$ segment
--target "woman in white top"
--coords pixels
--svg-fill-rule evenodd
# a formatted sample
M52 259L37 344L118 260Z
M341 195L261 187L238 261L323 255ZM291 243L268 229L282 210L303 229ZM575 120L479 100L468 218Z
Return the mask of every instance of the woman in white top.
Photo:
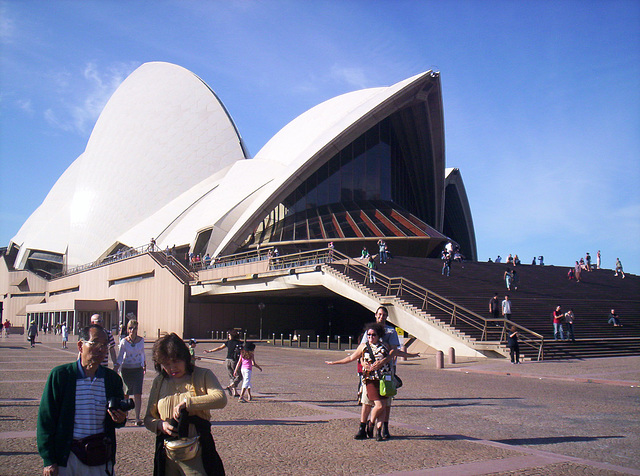
M140 417L140 412L142 400L142 391L144 376L146 372L146 365L144 349L144 339L137 335L138 324L136 320L129 320L127 327L127 337L120 341L119 352L114 369L116 371L120 370L124 382L126 386L125 394L125 398L129 398L132 394L135 402L136 426L142 426L143 422Z

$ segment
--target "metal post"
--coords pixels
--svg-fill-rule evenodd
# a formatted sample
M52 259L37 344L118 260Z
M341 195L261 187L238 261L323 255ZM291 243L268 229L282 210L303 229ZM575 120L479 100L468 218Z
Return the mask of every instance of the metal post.
M292 334L289 334L289 346L292 347L293 345Z
M275 333L273 333L272 336L273 336L272 341L273 339L273 344L275 347L276 343L276 340Z
M320 344L320 337L321 336L317 335L316 342L316 348L320 349L319 348Z
M352 336L349 336L349 340L348 338L349 343L348 345L350 346L348 347L350 351L352 348Z
M341 336L338 336L337 341L338 350L341 350Z
M331 349L330 348L330 337L331 336L327 335L327 350Z
M282 347L284 346L284 342L283 333L281 333L280 344L281 348Z
M307 334L307 348L310 348L310 336L311 335Z

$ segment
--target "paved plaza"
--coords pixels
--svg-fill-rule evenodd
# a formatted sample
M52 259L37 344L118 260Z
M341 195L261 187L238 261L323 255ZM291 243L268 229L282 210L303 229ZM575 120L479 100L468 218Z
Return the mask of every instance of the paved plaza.
M640 475L640 357L629 357L550 362L529 362L515 366L505 360L461 359L437 371L433 354L399 363L399 372L405 383L393 405L390 428L393 438L384 442L353 440L359 422L359 408L355 403L356 381L355 364L328 367L323 361L341 358L345 351L272 347L259 343L255 357L265 372L254 370L253 385L254 400L246 405L230 399L225 409L212 411L213 434L228 475L545 475ZM48 373L55 366L75 359L75 342L70 342L69 350L61 350L58 336L41 336L35 349L30 348L25 337L16 335L0 339L0 476L42 475L42 462L36 450L35 425L40 396ZM130 424L118 431L117 475L152 475L154 434ZM209 354L197 364L211 369L225 386L224 352ZM155 373L152 369L145 378L143 409ZM200 342L197 348L198 355L220 343ZM151 343L146 345L149 360Z

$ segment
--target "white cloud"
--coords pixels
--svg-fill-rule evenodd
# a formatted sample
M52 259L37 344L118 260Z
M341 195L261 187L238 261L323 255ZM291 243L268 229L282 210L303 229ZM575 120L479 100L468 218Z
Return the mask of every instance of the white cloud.
M6 44L12 42L14 38L16 29L13 19L9 18L6 6L4 5L0 5L0 41Z
M100 68L95 62L90 62L85 65L81 75L72 74L66 71L57 72L51 76L56 87L56 95L59 99L58 103L44 112L44 117L51 126L67 131L72 131L82 134L87 133L93 126L110 97L117 88L135 68L139 66L139 63L117 63L105 68Z
M20 99L16 101L16 103L20 109L28 113L33 113L33 108L31 99Z
M367 78L366 74L362 68L352 67L343 67L333 64L330 75L331 79L343 82L355 88L362 89L370 87L370 83Z

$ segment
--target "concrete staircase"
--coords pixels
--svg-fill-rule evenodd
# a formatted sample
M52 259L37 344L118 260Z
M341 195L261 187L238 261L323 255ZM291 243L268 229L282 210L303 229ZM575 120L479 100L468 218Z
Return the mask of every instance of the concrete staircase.
M567 267L523 265L516 267L520 280L518 290L507 292L502 277L507 266L503 264L487 263L454 263L449 277L441 275L442 261L431 259L397 257L378 267L378 271L390 277L402 276L479 314L488 317L488 303L494 292L498 292L501 301L508 292L512 301L512 320L525 327L545 336L545 359L564 358L581 358L626 355L640 355L640 280L637 276L628 274L624 280L615 276L612 270L598 270L588 273L582 272L582 283L567 280ZM575 330L577 342L554 342L551 314L557 304L566 310L573 307L576 317ZM615 308L623 323L623 327L614 327L607 324L610 308ZM457 330L473 338L478 338L476 329L459 324ZM380 294L384 295L384 289L379 289Z

